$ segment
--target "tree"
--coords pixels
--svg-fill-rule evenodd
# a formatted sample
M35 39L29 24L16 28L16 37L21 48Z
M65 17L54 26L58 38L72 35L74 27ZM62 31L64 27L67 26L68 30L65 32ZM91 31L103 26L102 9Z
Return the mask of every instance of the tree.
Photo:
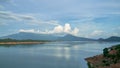
M103 53L104 57L108 57L109 54L107 53L109 53L108 48L104 48L103 51Z

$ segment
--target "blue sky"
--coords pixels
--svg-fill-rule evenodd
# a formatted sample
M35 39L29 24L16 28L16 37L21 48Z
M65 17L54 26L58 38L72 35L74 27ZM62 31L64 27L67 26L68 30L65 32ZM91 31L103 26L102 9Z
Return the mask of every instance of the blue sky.
M48 34L55 33L67 33L82 37L95 38L103 37L104 38L111 36L120 36L120 0L0 0L0 36L3 36L15 33L22 32L26 32L43 33Z

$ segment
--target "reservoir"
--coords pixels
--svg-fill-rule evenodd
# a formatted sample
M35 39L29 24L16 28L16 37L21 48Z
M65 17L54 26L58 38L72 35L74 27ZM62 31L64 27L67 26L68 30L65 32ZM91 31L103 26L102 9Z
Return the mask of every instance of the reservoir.
M103 50L105 47L109 47L115 45L115 44L119 44L120 42L103 42L87 41L63 41L59 42L51 42L43 44L24 45L0 45L0 68L88 68L87 66L87 62L83 59L85 58L100 54L101 54Z

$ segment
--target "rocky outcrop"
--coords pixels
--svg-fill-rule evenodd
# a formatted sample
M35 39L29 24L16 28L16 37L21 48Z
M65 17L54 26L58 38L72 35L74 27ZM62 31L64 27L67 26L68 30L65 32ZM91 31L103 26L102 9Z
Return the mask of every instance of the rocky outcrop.
M108 51L108 53L106 52L104 52L104 50L107 48L103 49L103 50L103 54L98 55L92 57L86 58L85 59L88 63L88 68L120 68L120 44L115 46L114 46L107 49ZM104 53L105 53L107 54L104 55Z

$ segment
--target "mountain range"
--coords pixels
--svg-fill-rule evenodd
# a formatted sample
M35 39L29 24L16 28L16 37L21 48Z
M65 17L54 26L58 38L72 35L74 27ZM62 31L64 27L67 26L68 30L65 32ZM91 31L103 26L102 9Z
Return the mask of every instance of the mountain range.
M20 33L13 34L6 36L1 37L2 39L7 38L15 39L20 40L30 39L35 40L56 40L58 37L51 34L40 34L27 32L18 32Z
M37 40L45 40L56 41L54 40L63 41L120 41L120 37L114 36L108 37L110 38L102 39L104 38L95 39L80 37L79 37L69 34L63 35L65 36L60 36L52 34L39 34L35 33L23 32L18 32L20 33L13 34L6 36L0 37L0 39L11 38L11 39L24 40L28 39Z
M99 41L120 41L120 37L115 36L111 36L111 37L105 39L101 38L97 40Z

